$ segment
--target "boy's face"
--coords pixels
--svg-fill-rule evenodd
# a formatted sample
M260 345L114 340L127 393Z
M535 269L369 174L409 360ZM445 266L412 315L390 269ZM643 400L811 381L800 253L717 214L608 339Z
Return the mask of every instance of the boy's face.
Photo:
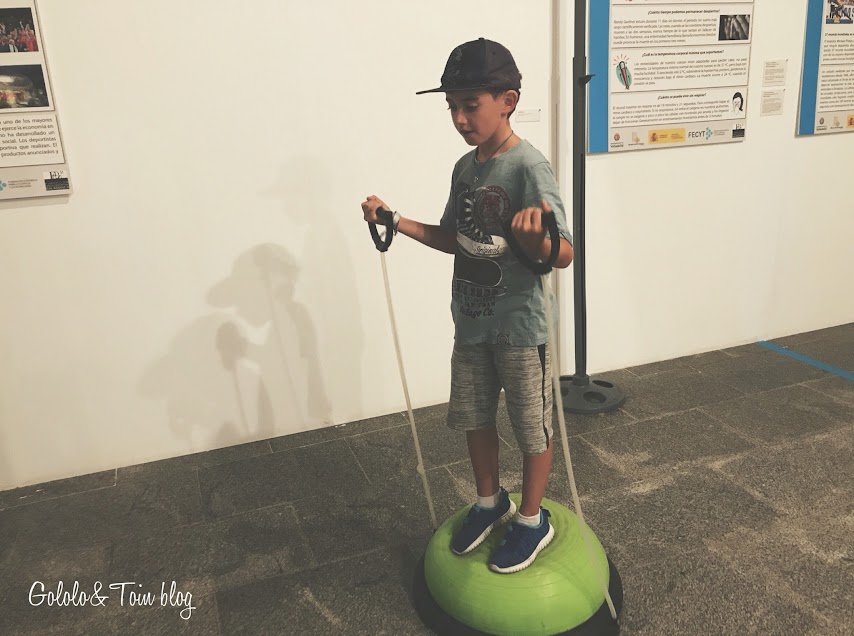
M514 91L508 91L496 98L487 90L474 90L472 91L455 91L446 93L446 99L453 123L455 127L469 145L474 146L482 144L492 137L500 127L514 107L516 95Z

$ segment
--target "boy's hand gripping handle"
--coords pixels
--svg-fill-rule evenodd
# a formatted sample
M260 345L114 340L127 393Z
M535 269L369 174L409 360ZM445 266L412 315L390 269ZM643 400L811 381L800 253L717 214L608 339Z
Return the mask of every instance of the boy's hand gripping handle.
M386 252L391 245L394 233L393 213L381 207L376 210L377 217L384 222L386 230L385 240L380 237L375 223L369 223L369 229L377 250L381 252Z
M536 274L543 275L548 274L551 270L559 255L560 249L560 236L556 218L554 212L549 212L543 211L541 217L542 223L547 227L551 243L551 248L549 257L546 262L536 262L530 259L518 243L512 230L512 217L506 222L504 230L506 239L512 251L521 263L530 269Z

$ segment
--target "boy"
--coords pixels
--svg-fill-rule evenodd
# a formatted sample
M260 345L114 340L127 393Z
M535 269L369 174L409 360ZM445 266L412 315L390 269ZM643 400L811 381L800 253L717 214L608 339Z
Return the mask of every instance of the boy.
M509 120L519 99L521 77L510 51L498 43L481 38L456 47L449 57L439 88L417 93L444 92L455 128L473 149L455 164L450 195L439 225L426 225L394 214L395 230L439 251L455 255L451 312L455 322L455 343L452 358L452 383L447 427L465 432L478 495L450 546L454 553L463 556L478 547L494 528L512 520L503 541L491 556L489 567L497 573L512 573L528 567L555 536L546 511L540 507L550 473L552 458L552 386L543 293L540 280L509 251L503 229L512 217L512 230L521 247L532 259L546 261L552 247L541 222L542 211L554 211L562 239L556 267L566 268L574 255L558 186L549 163L539 151L512 131ZM497 404L502 387L516 440L523 455L523 493L519 511L499 482L498 465ZM361 204L366 222L377 222L376 208L392 209L374 195Z

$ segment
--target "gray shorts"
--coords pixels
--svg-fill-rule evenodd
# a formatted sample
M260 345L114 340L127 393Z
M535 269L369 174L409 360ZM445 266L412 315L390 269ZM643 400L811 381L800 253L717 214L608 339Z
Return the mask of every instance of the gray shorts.
M520 450L527 455L535 455L546 451L553 436L552 423L553 398L549 349L545 344L535 347L523 347L479 344L475 345L455 345L452 357L451 392L447 424L449 428L458 431L469 431L495 426L498 402L501 389L505 390L505 399L510 419Z

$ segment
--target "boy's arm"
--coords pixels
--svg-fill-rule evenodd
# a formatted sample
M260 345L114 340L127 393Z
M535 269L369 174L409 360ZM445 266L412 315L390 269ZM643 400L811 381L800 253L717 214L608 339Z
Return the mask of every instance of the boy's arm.
M557 181L550 165L547 160L526 168L523 198L525 208L515 216L513 224L518 239L520 233L525 237L521 242L527 254L544 262L550 257L551 243L546 230L541 224L541 210L554 213L561 237L559 254L554 266L561 269L566 268L571 264L573 257L572 236L567 224L567 220Z
M558 257L553 267L561 269L567 268L572 262L574 255L573 246L564 238L560 238L560 249ZM543 247L539 257L541 261L546 262L550 256L551 248L551 242L549 238L545 238L543 243Z
M457 244L456 233L452 233L445 230L440 225L428 225L409 219L401 217L398 226L398 231L403 234L418 241L427 246L446 253L451 254L455 254Z
M456 233L444 228L440 225L427 225L401 216L397 228L398 232L410 237L427 246L446 253L454 254L456 249ZM392 209L375 195L370 195L361 205L365 221L371 223L378 223L376 210L381 207L387 210Z
M454 200L454 181L456 170L456 165L451 177L451 185L448 199L439 225L429 225L400 216L397 231L429 247L448 254L455 254L457 241ZM392 209L375 196L372 195L361 205L367 222L376 222L376 210L379 206L389 210Z
M559 269L565 269L570 265L574 256L573 246L564 238L560 238L560 248L558 256L553 266ZM547 237L544 239L538 255L539 260L543 262L547 262L551 253L551 240Z
M541 207L530 207L522 210L514 216L511 227L514 234L525 252L534 259L547 262L551 254L551 241L542 222L542 212L554 212L546 200L542 198ZM560 269L568 267L572 261L574 254L572 244L565 238L561 237L558 256L553 266Z

